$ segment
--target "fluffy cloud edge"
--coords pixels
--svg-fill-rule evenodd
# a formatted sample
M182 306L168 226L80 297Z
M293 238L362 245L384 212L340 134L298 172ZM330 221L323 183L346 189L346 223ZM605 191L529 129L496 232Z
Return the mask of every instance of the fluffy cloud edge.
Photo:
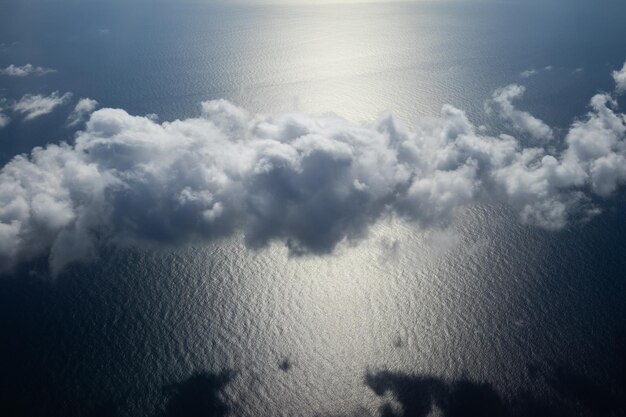
M626 93L626 63L625 61L624 65L621 70L617 70L613 71L612 75L614 80L616 84L616 92L620 94Z
M491 99L486 104L487 113L494 112L501 118L511 123L514 128L519 132L529 135L535 142L546 143L552 141L554 138L553 130L544 122L527 112L519 110L514 106L514 102L522 98L525 92L525 87L517 84L511 84L494 92Z

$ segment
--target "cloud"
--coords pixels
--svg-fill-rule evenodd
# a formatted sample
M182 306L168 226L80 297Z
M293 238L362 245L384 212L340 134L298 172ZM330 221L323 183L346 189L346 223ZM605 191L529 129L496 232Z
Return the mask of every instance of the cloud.
M537 74L537 70L533 69L528 69L530 70L526 70L520 73L520 76L523 78L529 78L534 75Z
M95 100L87 98L83 98L79 100L74 109L67 119L67 125L71 127L77 125L83 121L85 117L94 111L98 107L98 102Z
M31 75L38 76L42 76L51 73L55 73L57 70L42 67L38 66L33 66L32 64L28 64L21 66L17 66L12 64L7 67L3 69L0 69L0 75L3 75L17 77L23 77Z
M503 119L512 123L513 127L520 132L529 134L535 140L541 142L551 141L554 137L552 129L542 121L536 118L527 112L521 111L514 107L513 102L523 97L525 91L525 87L513 84L505 87L494 92L492 98L487 104L488 111L493 111Z
M413 131L402 126L389 114L370 124L355 124L335 116L314 117L294 112L277 116L255 115L224 100L205 102L199 117L160 123L153 118L133 116L120 109L103 108L92 113L83 131L77 133L73 144L53 144L33 150L29 156L17 156L0 170L0 264L5 266L47 255L53 272L59 272L67 263L95 258L101 245L171 244L229 236L242 230L247 245L255 249L276 240L284 243L293 254L329 254L341 241L355 242L367 235L370 226L386 216L401 216L425 228L446 228L459 208L489 198L505 202L518 211L522 221L548 229L563 228L571 219L599 211L592 202L610 195L626 182L626 119L610 95L598 94L591 101L590 112L571 125L558 154L539 147L524 147L518 139L508 135L490 136L474 126L463 111L446 105L438 118L422 119ZM511 118L521 127L551 134L550 128L527 113L515 109L512 101L523 93L523 87L509 86L493 95L499 117Z
M613 71L612 75L615 81L616 85L616 91L621 94L622 93L626 92L626 63L625 63L622 69L618 71Z
M552 71L553 67L553 66L549 65L539 69L538 70L533 68L523 71L520 73L520 77L525 78L529 78L534 76L540 73L541 72L545 72Z
M26 94L17 102L12 107L14 112L21 113L24 117L24 121L32 120L41 116L52 112L55 108L68 103L72 96L72 93L66 93L60 96L58 91L56 91L47 96L39 95Z

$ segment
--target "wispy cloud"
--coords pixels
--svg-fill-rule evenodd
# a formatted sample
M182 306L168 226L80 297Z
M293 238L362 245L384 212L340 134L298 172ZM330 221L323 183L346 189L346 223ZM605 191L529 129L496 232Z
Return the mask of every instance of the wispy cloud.
M66 93L60 96L58 91L56 91L47 96L39 95L26 94L12 106L14 112L16 112L22 115L26 121L31 120L52 112L58 107L68 103L72 96L72 93Z
M16 41L9 43L0 43L0 52L5 52L10 50L12 46L13 47L19 45L20 43Z
M6 127L10 122L10 117L2 113L0 113L0 129Z
M74 109L67 119L67 125L71 127L75 126L79 124L84 121L86 117L96 109L99 103L95 100L87 98L83 98L79 100Z
M5 127L9 124L11 120L9 116L3 113L4 109L4 105L7 101L4 99L0 99L0 129L4 128Z
M132 116L123 110L106 108L94 112L73 143L36 148L29 156L18 156L0 170L0 265L10 265L48 253L52 270L58 272L69 262L93 258L102 244L133 245L183 242L195 239L210 239L242 231L248 246L254 248L282 240L294 254L331 252L341 241L356 241L367 235L370 226L386 216L400 216L424 227L445 228L460 207L481 202L485 197L505 202L518 211L521 221L548 229L563 228L571 219L600 212L595 202L609 196L626 182L626 115L617 112L612 96L600 93L592 98L590 113L571 124L558 153L542 147L524 147L517 138L507 135L489 136L472 124L462 110L446 105L438 118L421 120L415 130L406 129L388 114L370 125L355 124L334 116L316 117L295 113L274 116L254 115L225 101L203 102L201 117L159 123L151 118ZM499 115L510 119L526 130L538 130L544 136L552 130L542 122L512 105L523 92L522 86L509 86L493 94ZM56 93L53 102L64 101Z
M36 76L40 76L56 72L56 70L42 67L38 66L33 66L32 64L28 64L21 66L17 66L12 64L7 67L3 69L0 69L0 75L10 76L15 77L25 77L31 75Z
M524 71L519 74L523 78L529 78L543 71L550 71L554 68L550 65L549 65L539 69L529 69Z
M520 73L520 76L524 78L528 78L538 73L537 72L535 69L528 69L530 70L526 70Z

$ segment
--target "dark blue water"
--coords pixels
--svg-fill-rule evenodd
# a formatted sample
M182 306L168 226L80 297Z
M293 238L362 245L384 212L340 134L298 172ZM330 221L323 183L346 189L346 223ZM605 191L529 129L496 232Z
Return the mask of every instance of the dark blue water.
M603 203L604 215L558 232L548 232L518 223L516 215L500 205L470 206L448 232L422 231L397 219L377 225L366 241L329 256L293 258L278 244L256 252L245 248L238 237L205 244L122 250L111 248L92 263L72 265L52 279L45 259L22 265L0 281L0 414L31 416L157 416L233 415L244 416L383 415L508 416L626 416L626 233L623 192ZM436 115L445 102L466 110L473 121L496 131L505 128L486 116L482 105L495 89L516 81L529 88L519 107L562 129L586 112L589 98L599 90L612 91L611 70L621 67L626 57L626 7L619 2L463 3L405 3L311 6L217 5L199 2L73 2L5 1L0 3L0 66L31 64L58 70L40 77L0 78L0 96L10 101L28 93L70 92L139 115L157 113L162 121L195 116L203 99L227 98L252 112L275 113L298 111L316 114L333 112L354 121L369 121L388 109L410 126L419 117ZM52 141L72 140L74 132L64 124L74 102L28 123L17 116L0 133L0 162ZM519 73L531 68L539 72L526 80Z

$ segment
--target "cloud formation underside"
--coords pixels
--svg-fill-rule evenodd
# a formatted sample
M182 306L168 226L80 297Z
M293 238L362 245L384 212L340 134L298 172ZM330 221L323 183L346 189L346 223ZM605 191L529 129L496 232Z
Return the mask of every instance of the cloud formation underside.
M457 209L490 198L505 202L518 211L521 221L549 229L562 228L573 218L596 212L593 202L612 195L626 180L626 116L616 111L617 104L608 93L593 96L588 114L571 125L557 154L540 147L524 147L518 139L508 135L491 136L480 133L461 110L445 105L438 118L420 120L415 130L408 130L387 114L370 125L355 124L335 116L315 117L297 113L274 116L254 115L223 100L203 102L201 117L160 123L149 117L132 116L120 109L104 108L93 113L73 143L35 148L29 156L18 156L0 170L0 264L7 269L19 262L47 255L53 272L59 272L66 263L94 258L102 245L132 245L185 242L195 239L211 239L243 231L248 247L261 247L272 241L283 241L293 254L331 252L340 241L356 241L366 235L370 226L385 216L399 216L425 227L446 227ZM493 95L492 104L500 116L510 120L518 130L527 130L538 143L554 140L552 130L541 121L513 106L512 101L524 93L520 86L509 86Z

